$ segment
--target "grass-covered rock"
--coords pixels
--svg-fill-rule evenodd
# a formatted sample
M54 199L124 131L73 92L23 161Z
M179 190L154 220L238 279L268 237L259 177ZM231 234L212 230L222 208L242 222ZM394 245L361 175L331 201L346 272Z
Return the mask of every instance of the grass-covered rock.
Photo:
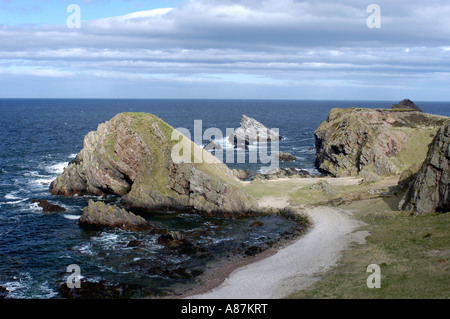
M148 211L184 210L209 215L229 216L231 217L249 214L257 210L255 202L242 188L240 182L225 164L181 134L173 134L180 139L172 139L172 133L180 133L155 115L144 113L120 113L109 121L99 125L97 131L88 133L84 140L84 147L76 158L50 186L51 194L67 196L88 194L100 196L112 194L122 197L121 203L127 208ZM181 163L172 159L173 148L177 146L183 146L178 154L184 159Z
M321 124L315 132L316 148L316 164L319 169L336 177L355 176L362 171L369 171L381 176L387 176L397 174L415 164L423 162L425 158L429 144L439 128L448 118L446 117L428 114L418 111L390 109L375 109L353 108L342 109L336 108L331 110L326 121Z

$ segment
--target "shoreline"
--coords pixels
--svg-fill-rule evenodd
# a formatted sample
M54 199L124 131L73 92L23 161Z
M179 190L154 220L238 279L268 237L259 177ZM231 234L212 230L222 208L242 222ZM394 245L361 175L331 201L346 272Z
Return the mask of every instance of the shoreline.
M342 251L348 249L353 242L363 243L369 232L365 231L354 232L365 224L352 218L351 212L332 207L319 206L307 208L304 212L308 217L311 224L305 233L279 247L270 249L251 258L234 261L225 261L212 270L201 279L205 281L190 291L180 296L175 296L171 298L189 299L277 299L286 297L292 293L306 288L319 279L320 275L336 265L339 260Z

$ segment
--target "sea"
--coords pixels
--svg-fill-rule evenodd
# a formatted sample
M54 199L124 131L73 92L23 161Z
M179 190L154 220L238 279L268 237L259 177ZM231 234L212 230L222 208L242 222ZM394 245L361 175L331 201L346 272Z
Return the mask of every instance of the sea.
M133 297L141 297L150 292L156 296L176 294L195 284L199 274L204 273L213 262L239 254L245 256L284 238L281 234L294 233L298 230L293 221L276 216L253 219L224 219L177 213L144 215L156 227L182 232L195 248L192 252L184 252L158 244L158 235L120 230L85 231L78 226L78 220L89 199L103 200L92 196L59 197L49 194L49 185L64 169L82 148L84 136L120 112L145 112L155 114L175 128L187 128L194 135L194 122L201 119L202 129L217 128L224 133L222 144L226 151L239 152L227 141L226 128L237 129L244 114L255 119L270 128L278 128L283 139L279 142L279 151L289 152L298 158L294 162L280 163L280 166L306 170L313 175L319 173L314 165L315 155L314 131L326 118L332 108L362 107L371 108L389 108L394 101L247 100L117 99L0 99L0 298L19 299L52 299L64 298L61 291L72 273L68 265L79 265L82 286L85 282L106 282L112 285L120 283L136 287ZM414 101L427 113L450 116L450 102ZM46 199L67 209L61 213L44 213L36 203L30 203L34 199ZM263 172L268 163L225 162L230 168L247 169L253 173ZM209 140L201 140L203 147Z

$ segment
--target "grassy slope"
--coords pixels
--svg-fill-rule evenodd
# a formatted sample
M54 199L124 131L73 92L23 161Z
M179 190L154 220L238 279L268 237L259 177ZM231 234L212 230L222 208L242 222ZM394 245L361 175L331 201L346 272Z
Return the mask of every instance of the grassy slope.
M327 273L315 284L307 290L292 294L289 298L450 298L450 262L450 238L449 234L450 214L432 214L420 216L412 216L405 212L397 212L398 197L387 195L389 186L396 185L396 177L365 185L334 186L335 194L327 195L317 190L311 190L310 186L299 180L292 179L281 182L247 184L247 191L257 198L268 196L289 196L291 204L324 205L336 205L352 211L356 219L364 221L367 225L362 229L370 232L366 244L354 244L351 250L345 251L338 266ZM366 281L369 274L366 270L369 264L378 264L381 268L381 289L367 289Z

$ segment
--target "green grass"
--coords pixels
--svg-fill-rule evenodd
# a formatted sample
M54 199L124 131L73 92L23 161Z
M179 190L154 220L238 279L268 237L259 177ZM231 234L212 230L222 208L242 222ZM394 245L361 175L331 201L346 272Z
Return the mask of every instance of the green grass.
M393 158L397 161L395 162L400 164L398 172L400 172L412 166L413 165L422 163L425 159L428 149L429 144L430 144L437 132L438 128L423 128L419 129L402 127L404 128L398 128L407 136L407 141L404 149L397 155Z
M356 201L348 205L343 205L343 209L352 209L356 218L367 223L364 229L370 232L366 244L355 244L351 250L345 251L339 265L327 273L315 284L307 290L293 294L288 298L374 298L378 299L389 298L450 298L450 238L449 234L450 214L432 214L417 216L412 216L405 212L400 212L395 209L398 199L394 198L383 199L377 198L373 199ZM378 264L381 269L381 288L369 289L366 284L367 277L371 274L365 271L370 264Z
M353 243L350 250L344 251L338 265L326 273L308 289L292 294L288 298L341 298L348 299L365 298L369 299L424 298L450 298L450 214L431 214L415 216L397 210L399 198L389 194L389 187L397 185L397 176L364 185L333 185L335 192L332 196L309 187L317 181L311 179L308 185L300 179L292 179L281 181L258 182L247 184L246 189L251 195L258 199L268 196L279 197L288 196L292 205L320 205L337 206L347 210L351 210L355 219L363 221L367 225L357 230L365 230L370 232L365 244ZM366 271L369 264L378 264L381 269L381 288L368 289L366 282L369 275Z

